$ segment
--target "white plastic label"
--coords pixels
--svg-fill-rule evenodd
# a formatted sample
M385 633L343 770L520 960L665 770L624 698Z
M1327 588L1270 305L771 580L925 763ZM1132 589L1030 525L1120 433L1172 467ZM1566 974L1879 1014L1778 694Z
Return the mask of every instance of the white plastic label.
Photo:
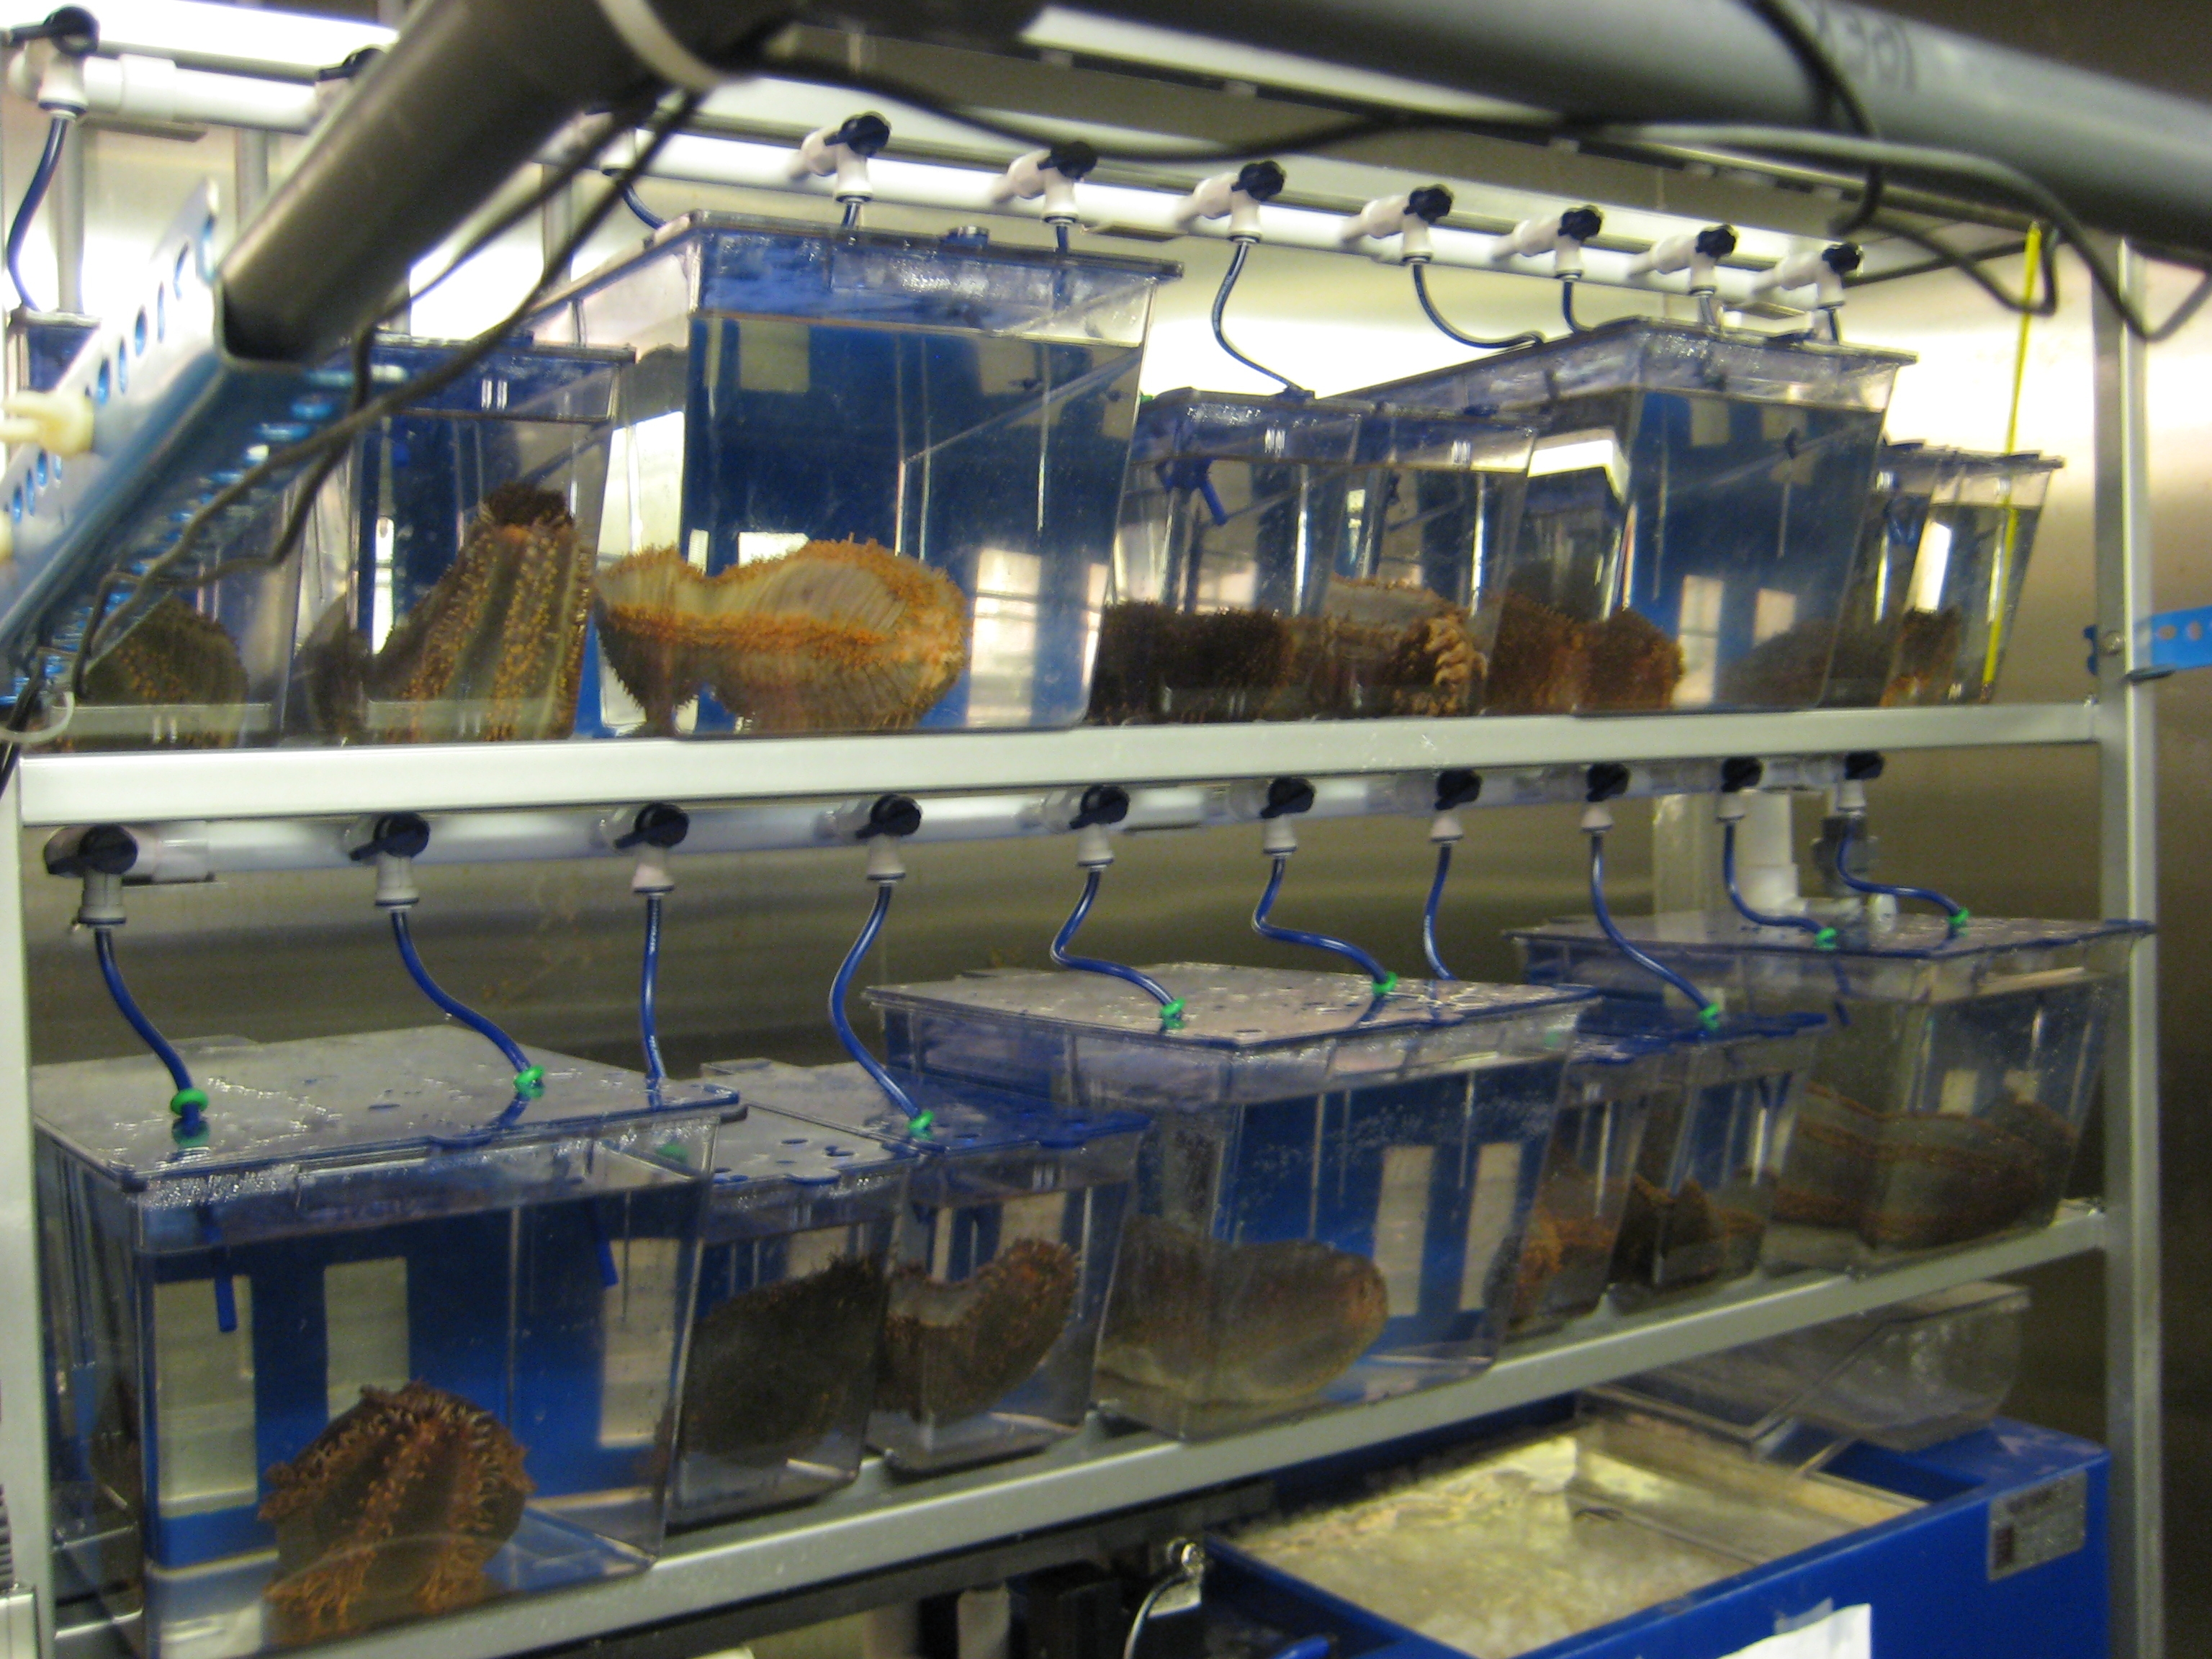
M1810 1624L1762 1640L1720 1659L1873 1659L1872 1608L1863 1604L1838 1609Z

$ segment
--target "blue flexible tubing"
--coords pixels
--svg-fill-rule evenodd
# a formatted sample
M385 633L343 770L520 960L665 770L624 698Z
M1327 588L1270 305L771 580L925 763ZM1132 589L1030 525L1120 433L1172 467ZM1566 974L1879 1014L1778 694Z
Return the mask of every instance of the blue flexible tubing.
M845 1009L852 980L882 929L890 906L893 883L878 882L876 896L870 915L834 976L827 1006L834 1029L846 1050L909 1121L915 1133L925 1133L934 1115L922 1110L868 1050L854 1029Z
M489 1019L459 1002L437 985L429 975L416 949L404 908L392 908L390 913L393 934L405 969L422 991L439 1009L491 1042L514 1070L515 1097L496 1121L501 1127L520 1117L529 1102L543 1093L543 1069L532 1065L517 1043Z
M1146 993L1159 1005L1163 1030L1178 1030L1183 1021L1184 1004L1155 980L1134 968L1105 960L1071 955L1068 949L1097 899L1103 871L1095 866L1087 871L1083 892L1049 947L1052 959L1061 967L1117 978Z
M1620 930L1610 913L1604 894L1603 831L1589 831L1591 849L1589 885L1595 918L1608 940L1629 960L1680 993L1697 1008L1701 1024L1709 1030L1717 1030L1720 1016L1718 1006L1708 1000L1690 981L1635 946Z
M114 954L112 926L94 926L96 957L110 995L119 1012L168 1073L175 1088L169 1106L177 1121L172 1127L173 1138L182 1146L200 1144L208 1137L204 1115L208 1097L195 1084L183 1059L146 1016L131 994L121 974Z
M1441 958L1436 939L1437 922L1442 897L1445 888L1451 860L1451 842L1439 843L1436 871L1423 915L1423 944L1425 957L1435 978L1444 981L1456 979Z
M69 118L56 116L51 120L45 146L21 202L9 228L5 246L5 259L8 275L26 309L36 310L20 270L20 256L30 224L36 216L58 165L70 124Z
M621 191L622 200L633 215L645 225L649 231L659 231L667 221L653 212L644 205L637 193L635 182L623 185Z
M1211 313L1212 328L1218 347L1234 361L1281 384L1283 393L1292 398L1308 398L1311 392L1288 377L1256 362L1232 345L1226 334L1224 319L1229 299L1244 266L1251 244L1248 239L1237 239L1231 258L1213 302Z
M1377 960L1355 945L1325 935L1281 927L1267 920L1284 882L1288 863L1287 854L1271 854L1272 872L1250 921L1255 932L1263 937L1280 942L1334 952L1354 963L1370 978L1377 996L1387 995L1398 983L1397 976L1385 969Z
M1740 890L1736 871L1736 825L1731 822L1723 826L1723 871L1727 894L1737 912L1754 925L1798 929L1812 933L1816 946L1832 949L1836 939L1836 929L1811 917L1794 914L1762 912L1753 908L1743 896Z
M655 998L662 920L662 894L646 894L646 919L639 1004L641 1031L648 1085L657 1085L665 1079L665 1070L658 1039Z
M1970 912L1935 890L1904 885L1892 885L1865 881L1851 874L1847 868L1848 851L1856 833L1856 821L1846 818L1840 831L1834 857L1834 872L1840 881L1851 890L1866 895L1886 895L1902 899L1915 899L1937 906L1945 912L1951 936L1963 933L1971 919Z

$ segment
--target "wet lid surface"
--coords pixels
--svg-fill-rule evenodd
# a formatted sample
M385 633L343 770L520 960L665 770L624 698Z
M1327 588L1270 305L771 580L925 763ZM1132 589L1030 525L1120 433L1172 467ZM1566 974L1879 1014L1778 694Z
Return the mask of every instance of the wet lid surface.
M437 1149L574 1136L654 1116L690 1117L736 1110L738 1096L726 1084L667 1082L651 1091L641 1074L526 1047L526 1056L544 1069L544 1091L511 1126L492 1127L514 1098L514 1074L496 1049L481 1036L453 1025L278 1042L179 1045L196 1085L206 1092L209 1139L201 1148L179 1149L171 1136L170 1075L151 1054L36 1066L30 1085L35 1123L91 1161L136 1185L276 1164L359 1158L383 1151L406 1157Z
M2062 948L2107 939L2147 935L2154 931L2150 924L2132 921L2069 921L2029 919L1972 918L1963 933L1954 937L1944 918L1921 913L1901 913L1890 926L1879 929L1840 925L1832 947L1820 946L1807 929L1757 927L1733 912L1681 912L1656 916L1617 916L1620 932L1638 945L1741 951L1796 957L1948 960ZM1508 930L1509 937L1525 941L1609 945L1595 921L1577 919L1547 922L1536 927Z
M901 1073L898 1083L933 1120L927 1132L916 1136L905 1115L856 1063L805 1068L766 1060L722 1062L705 1068L708 1079L732 1084L761 1114L780 1114L836 1130L864 1134L926 1156L948 1156L1026 1148L1077 1148L1095 1139L1138 1132L1147 1125L1146 1116L1134 1112L1088 1112L980 1085Z
M825 1188L859 1174L879 1172L912 1161L915 1154L907 1146L892 1145L867 1135L844 1133L764 1112L738 1122L722 1124L715 1134L714 1180L718 1190L774 1181Z
M1380 998L1369 981L1355 975L1174 963L1142 969L1185 1005L1179 1030L1162 1031L1159 1008L1139 990L1109 976L1077 971L1002 975L869 989L868 1000L884 1008L1036 1022L1180 1048L1261 1050L1414 1028L1459 1025L1570 1009L1597 994L1581 987L1407 980Z

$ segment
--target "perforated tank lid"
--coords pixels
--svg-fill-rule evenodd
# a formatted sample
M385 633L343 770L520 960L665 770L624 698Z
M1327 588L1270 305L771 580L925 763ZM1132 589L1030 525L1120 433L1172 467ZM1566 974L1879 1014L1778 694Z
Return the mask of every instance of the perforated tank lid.
M1879 931L1863 925L1841 928L1832 945L1821 945L1808 929L1756 927L1733 912L1680 912L1655 916L1616 917L1622 933L1636 944L1819 958L1838 957L1946 960L2060 949L2118 937L2147 935L2154 931L2151 924L2127 920L2076 921L1975 917L1958 936L1953 936L1944 918L1921 913L1904 913ZM1594 919L1553 921L1531 927L1508 930L1509 938L1530 942L1611 946Z
M1413 468L1425 471L1525 471L1535 434L1527 428L1439 410L1406 408L1380 409L1364 400L1214 392L1185 387L1149 398L1138 411L1132 453L1135 461L1155 462L1173 457Z
M510 340L493 348L470 372L428 397L407 405L405 413L433 411L496 419L596 422L610 419L618 373L634 362L634 353L622 349L543 344ZM378 336L371 350L371 370L380 377L413 377L444 364L465 348L465 343L388 334Z
M859 1176L873 1174L915 1161L914 1150L866 1134L844 1133L766 1112L720 1127L715 1135L714 1182L718 1192L768 1182L786 1182L805 1187L827 1188Z
M202 1147L179 1150L170 1135L170 1076L151 1054L34 1066L31 1081L33 1117L40 1127L128 1187L278 1164L432 1151L535 1139L564 1139L639 1120L738 1112L738 1095L725 1083L666 1083L650 1090L641 1074L527 1047L526 1056L544 1069L544 1091L509 1127L492 1127L514 1098L512 1069L484 1038L453 1025L259 1044L234 1041L182 1046L197 1085L207 1093L208 1142Z
M945 981L870 988L866 995L880 1007L1038 1022L1066 1029L1100 1031L1170 1048L1266 1050L1410 1028L1460 1025L1567 1008L1597 994L1583 987L1401 980L1389 994L1377 998L1369 981L1353 975L1176 963L1143 969L1185 1006L1180 1029L1163 1031L1158 1006L1117 979L1078 971L979 975Z
M1820 407L1885 409L1896 370L1917 360L1911 353L1863 346L1820 343L1739 330L1711 330L1692 323L1631 318L1361 391L1357 396L1384 404L1460 409L1476 415L1529 413L1577 395L1636 388L1666 390Z
M643 268L681 258L688 270L689 296L670 296L698 309L769 316L848 319L1017 333L1051 318L1080 313L1150 292L1158 283L1180 277L1182 267L1175 262L985 242L702 211L670 221L637 252L619 257L551 296L533 319L532 328ZM1131 344L1143 337L1139 319Z
M703 1068L708 1079L735 1085L752 1108L848 1133L864 1134L931 1158L1024 1149L1074 1149L1095 1139L1140 1132L1149 1121L1139 1112L1084 1111L979 1085L902 1073L897 1079L916 1104L933 1115L927 1132L916 1136L905 1115L856 1063L802 1068L763 1059L716 1063Z

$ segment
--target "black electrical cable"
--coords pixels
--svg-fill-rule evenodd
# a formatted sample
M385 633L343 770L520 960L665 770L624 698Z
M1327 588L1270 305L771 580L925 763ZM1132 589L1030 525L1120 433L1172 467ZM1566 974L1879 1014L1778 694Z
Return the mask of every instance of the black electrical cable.
M1544 337L1538 331L1529 331L1500 339L1486 339L1468 334L1453 326L1441 313L1429 293L1425 279L1426 261L1416 261L1409 264L1416 295L1425 315L1433 325L1452 340L1474 348L1488 350L1503 349L1543 343Z
M1825 101L1837 108L1858 135L1873 140L1880 137L1869 114L1851 82L1791 0L1746 0L1747 6L1783 39L1821 91ZM1864 171L1863 192L1856 210L1832 228L1832 235L1846 236L1869 223L1881 205L1886 178L1880 166L1869 166Z
M1967 254L1954 249L1929 234L1892 219L1876 218L1871 228L1923 250L1942 267L1963 274L2007 310L2045 319L2055 315L2060 306L2059 276L2057 258L2058 236L2050 234L2042 238L2037 290L2040 296L2032 304L2006 289L1981 267L1990 259L2011 257L2023 250L2011 246L2000 252ZM1889 280L1899 272L1885 272L1872 280Z
M649 124L647 142L580 219L568 237L546 261L538 280L507 314L472 338L445 362L355 408L350 413L300 442L272 453L209 499L185 522L176 542L136 580L137 592L111 611L106 607L118 587L131 580L123 571L109 571L94 596L93 622L77 653L71 686L81 696L85 675L111 635L118 639L150 606L149 596L171 590L201 588L236 569L280 566L290 555L291 545L280 544L267 554L224 562L185 579L168 575L187 559L210 522L236 501L272 477L343 451L355 437L389 416L451 385L482 361L526 318L619 203L623 186L640 178L702 100L692 93L666 106ZM295 509L290 528L305 526L305 514Z
M1237 362L1279 383L1285 394L1299 398L1310 397L1310 391L1288 377L1256 362L1233 345L1227 337L1224 325L1224 313L1231 295L1243 269L1252 242L1242 236L1235 240L1232 256L1212 307L1211 319L1213 334L1221 349Z

